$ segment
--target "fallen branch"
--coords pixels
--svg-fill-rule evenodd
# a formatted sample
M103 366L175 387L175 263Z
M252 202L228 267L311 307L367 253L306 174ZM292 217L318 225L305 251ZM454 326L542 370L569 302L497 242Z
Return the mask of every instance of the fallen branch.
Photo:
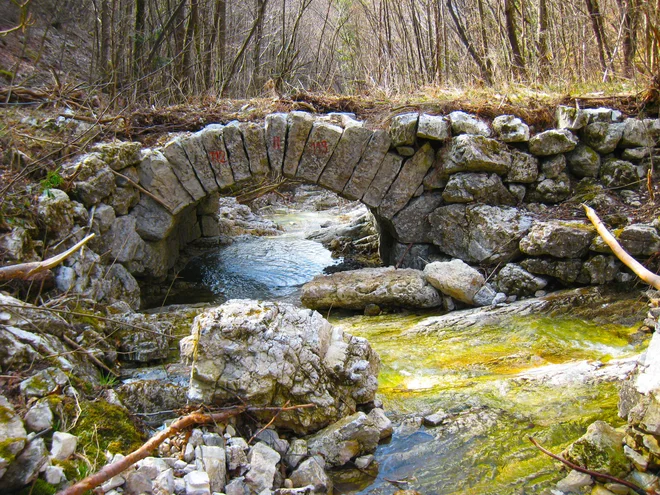
M96 235L92 233L79 242L71 248L60 254L43 261L39 262L24 263L15 265L0 267L0 281L15 279L19 278L25 280L41 272L54 268L67 258L84 246L89 241Z
M645 491L638 486L628 481L606 474L604 474L587 469L573 463L551 452L540 445L533 437L529 436L528 438L533 445L545 454L569 467L570 468L576 471L587 474L595 478L599 478L607 481L624 485L640 495L646 495L653 494L655 491Z
M243 405L230 408L221 412L206 414L198 411L183 417L173 423L166 429L150 438L144 445L124 458L106 466L96 473L61 491L56 495L81 495L87 491L91 490L127 469L140 460L145 458L166 439L193 425L210 424L225 421L242 413L276 409L277 412L304 408L315 407L312 403L294 406L277 408L252 408Z
M140 191L148 196L156 202L167 210L170 214L174 214L168 205L161 199L148 191L141 186L137 183L128 177L112 169L110 169L112 173L121 178L125 180Z
M593 209L583 204L587 217L592 223L603 240L610 248L617 258L629 268L643 281L654 287L655 289L660 290L660 277L648 270L623 249L616 239L605 226L599 218Z

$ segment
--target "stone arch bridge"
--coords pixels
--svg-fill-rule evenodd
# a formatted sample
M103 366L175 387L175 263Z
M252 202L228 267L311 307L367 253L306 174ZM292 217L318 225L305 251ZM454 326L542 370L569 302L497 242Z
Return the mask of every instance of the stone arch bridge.
M196 133L178 135L161 147L143 150L138 142L102 144L63 171L74 179L74 195L88 208L94 208L95 228L100 236L92 248L123 264L133 275L160 278L173 266L181 248L197 238L217 236L217 194L235 184L270 173L319 185L351 200L360 200L372 210L380 226L383 262L393 264L406 252L409 265L436 252L475 264L496 264L521 255L519 240L531 230L536 214L526 204L555 204L569 197L583 180L624 190L637 188L651 149L657 144L660 131L658 120L626 119L611 109L580 110L570 107L558 107L556 128L531 136L528 125L512 115L499 116L490 124L461 111L442 116L412 113L395 116L386 130L370 130L347 113L316 116L303 112L268 114L263 124L250 122L209 125ZM585 256L583 252L561 256L572 259Z

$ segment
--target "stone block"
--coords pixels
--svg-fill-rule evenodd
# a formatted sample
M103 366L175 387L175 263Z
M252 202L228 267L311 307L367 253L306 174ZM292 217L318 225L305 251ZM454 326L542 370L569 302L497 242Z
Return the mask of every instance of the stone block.
M290 178L295 177L308 138L313 126L314 120L313 116L306 112L295 111L288 114L288 126L286 148L283 165L283 175Z
M403 165L400 171L378 208L378 213L383 217L391 219L397 213L408 203L422 183L428 171L433 164L435 157L435 152L428 142L419 149L412 158L408 159Z
M160 150L169 163L172 171L183 187L195 201L199 200L205 196L206 192L197 178L194 170L181 143L181 138L177 137L170 141Z
M448 174L463 171L486 172L494 172L502 175L507 173L511 165L512 157L506 146L495 140L479 135L471 135L465 134L452 138L451 144L447 149L442 151L439 158L443 165L443 171Z
M378 207L381 203L392 183L395 179L401 168L403 158L396 154L392 153L387 153L384 158L374 178L362 198L362 202L371 207Z
M487 123L473 115L460 111L454 111L449 114L449 118L451 122L452 133L455 135L460 134L480 135L487 137L491 136L491 131Z
M267 149L266 145L264 128L258 124L251 122L240 124L240 128L243 134L243 137L250 165L250 169L253 176L266 175L270 170Z
M391 140L388 133L383 130L375 130L360 160L355 168L342 193L342 195L351 200L361 200L377 173L391 145Z
M360 160L371 138L373 133L364 127L354 126L345 129L332 155L319 179L319 185L327 188L338 194L342 193L356 166Z
M557 107L556 112L557 128L559 129L578 130L586 126L589 121L589 115L584 112L584 110L571 106L561 105Z
M146 150L144 154L141 162L137 169L141 186L163 201L169 208L172 214L176 214L196 200L193 197L182 184L179 180L167 158L159 150Z
M343 133L343 129L337 126L321 122L315 122L310 133L296 172L296 177L313 183L317 182L326 165L330 159Z
M244 146L242 134L239 125L238 121L234 121L224 127L223 132L224 143L227 151L230 165L233 173L233 177L236 182L243 181L251 177L250 163Z
M192 167L197 178L207 194L218 190L218 185L216 181L215 174L212 168L207 154L202 142L200 133L190 135L186 136L181 139L181 144Z
M513 115L502 115L495 118L492 124L496 137L504 142L510 143L513 142L525 142L529 141L530 133L528 125L519 118Z
M533 154L539 156L548 156L562 153L566 153L574 149L578 145L578 140L569 130L565 129L557 130L556 128L540 133L532 137L529 142L529 151Z
M267 151L271 170L278 176L282 174L287 133L287 115L283 113L268 114L265 119L265 136L267 147Z
M447 117L439 116L433 116L425 114L421 114L419 117L419 121L417 131L417 136L424 139L443 141L451 137L451 123Z
M395 116L391 121L389 127L389 133L393 147L404 146L411 146L415 144L418 119L419 115L416 113L408 113Z
M224 126L219 124L211 124L197 133L199 139L203 146L214 174L219 188L223 189L234 184L233 172L229 163L228 154L224 141Z

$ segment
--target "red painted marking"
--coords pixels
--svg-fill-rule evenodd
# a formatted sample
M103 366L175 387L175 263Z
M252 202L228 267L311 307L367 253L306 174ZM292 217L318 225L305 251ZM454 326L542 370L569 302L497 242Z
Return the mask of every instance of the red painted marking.
M209 152L209 155L212 162L223 164L227 162L226 155L224 151L220 150L218 151L213 151Z
M273 139L273 149L276 150L280 150L281 148L281 137L279 136L274 136Z
M321 140L323 141L314 141L310 142L310 146L312 150L313 153L317 155L324 155L328 153L329 151L328 144L326 140Z

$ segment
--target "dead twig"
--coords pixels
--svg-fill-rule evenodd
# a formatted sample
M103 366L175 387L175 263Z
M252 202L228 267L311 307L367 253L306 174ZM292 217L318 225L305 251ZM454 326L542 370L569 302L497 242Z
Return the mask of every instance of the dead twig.
M199 411L192 413L177 420L166 429L150 438L144 445L121 460L106 466L96 473L61 491L56 495L81 495L87 491L91 490L125 470L140 460L145 458L165 440L177 434L183 430L193 425L204 424L211 424L225 421L244 412L253 411L275 410L280 411L314 407L313 403L302 405L277 408L252 408L242 405L232 407L221 412L205 414Z
M629 268L643 281L654 287L655 289L660 290L660 277L648 270L623 249L616 239L609 231L602 222L593 209L584 204L582 204L588 218L592 223L603 240L610 248L617 258Z
M528 438L533 445L545 454L569 467L570 468L576 471L587 474L595 478L599 478L607 481L624 485L640 495L646 495L653 494L655 491L645 491L638 486L628 481L606 474L604 474L587 469L577 465L551 452L540 445L533 437L529 436Z
M140 191L145 194L167 210L170 214L174 214L168 205L164 201L148 191L141 186L137 183L128 177L112 169L110 169L112 173L121 178L125 180Z
M89 241L96 236L92 233L79 242L71 248L60 254L43 261L39 262L24 263L8 266L0 267L0 281L15 279L19 278L25 280L41 272L54 268L85 245Z

